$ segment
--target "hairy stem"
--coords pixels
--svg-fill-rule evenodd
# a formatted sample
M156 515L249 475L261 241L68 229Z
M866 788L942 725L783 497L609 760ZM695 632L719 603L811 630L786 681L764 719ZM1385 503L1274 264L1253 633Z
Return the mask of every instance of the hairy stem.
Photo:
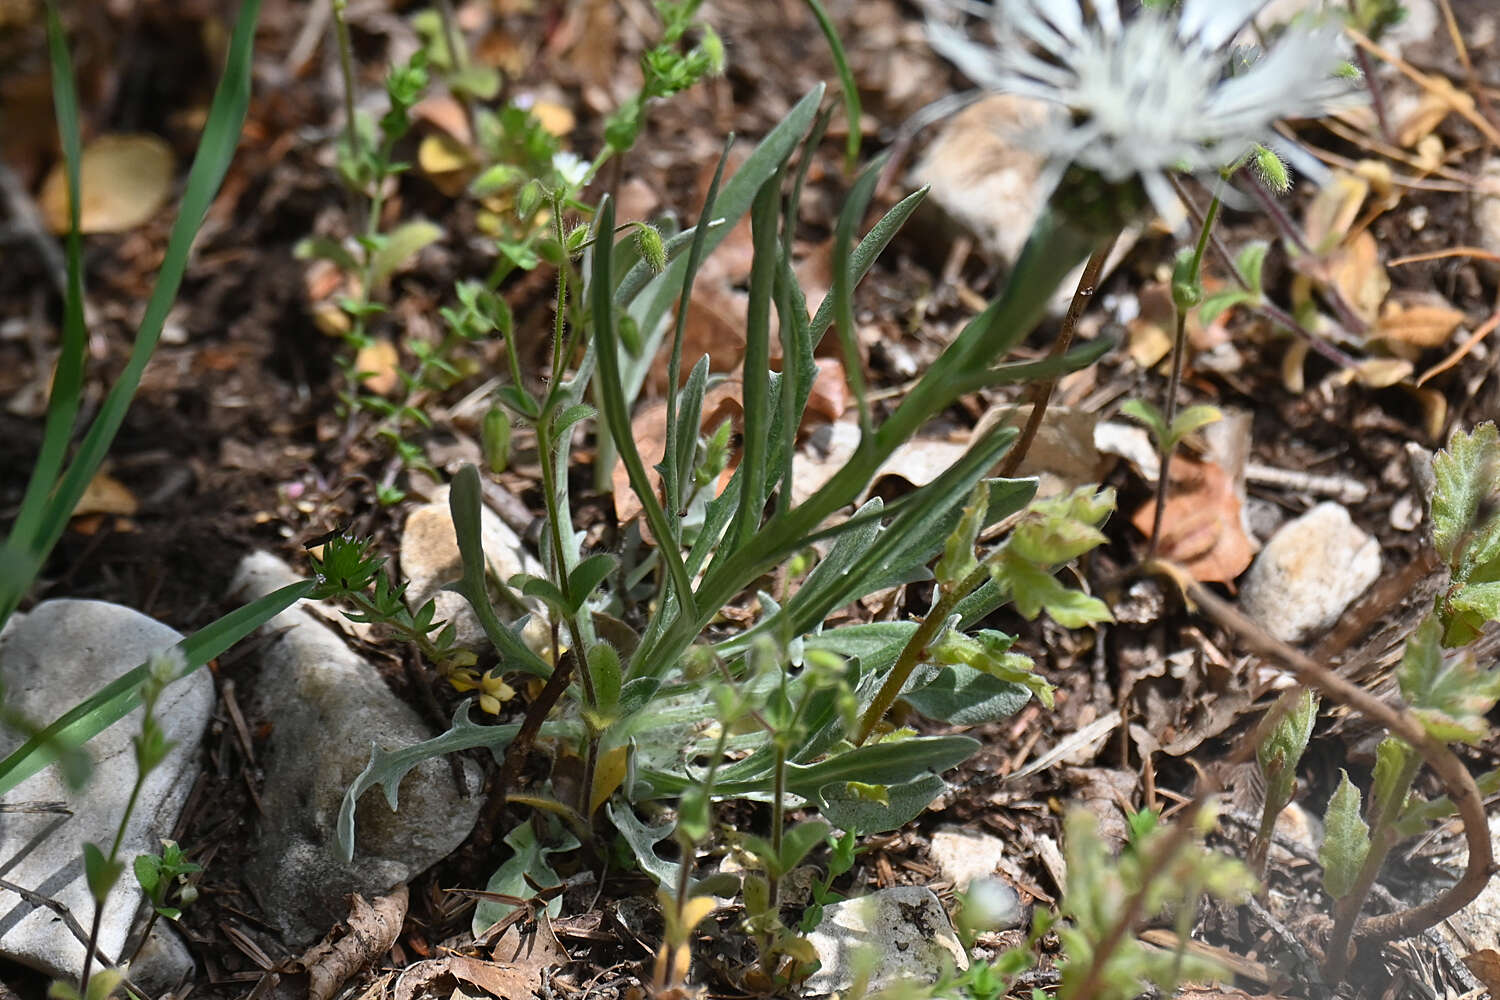
M1055 359L1065 354L1071 345L1078 322L1090 303L1095 292L1103 269L1118 237L1114 237L1091 254L1085 265L1056 339L1048 353L1048 357ZM1013 478L1028 452L1041 426L1047 407L1059 381L1056 376L1037 384L1029 394L1032 409L1019 438L1011 448L998 474L999 478Z

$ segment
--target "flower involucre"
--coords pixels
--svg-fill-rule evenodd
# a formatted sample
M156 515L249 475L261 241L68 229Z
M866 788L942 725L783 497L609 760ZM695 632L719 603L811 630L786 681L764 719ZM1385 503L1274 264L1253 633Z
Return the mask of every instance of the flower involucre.
M1121 17L1116 0L995 0L991 14L998 45L982 47L948 24L929 22L931 44L978 83L994 89L1041 100L1061 109L1049 126L1026 138L1050 160L1043 181L1049 193L1070 165L1082 167L1117 185L1137 177L1158 211L1171 215L1178 204L1165 175L1169 169L1202 174L1234 164L1258 143L1272 142L1272 125L1277 119L1317 115L1350 90L1350 80L1337 75L1341 62L1338 28L1289 25L1269 49L1234 49L1230 43L1266 0L1185 0L1175 12L1148 8L1129 20Z

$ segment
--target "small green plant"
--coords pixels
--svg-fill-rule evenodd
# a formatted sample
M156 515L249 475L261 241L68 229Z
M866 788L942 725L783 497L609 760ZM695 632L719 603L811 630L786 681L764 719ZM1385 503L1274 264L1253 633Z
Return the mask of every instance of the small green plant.
M1477 745L1492 732L1485 715L1500 699L1500 669L1479 667L1469 646L1485 624L1500 619L1500 440L1492 421L1468 433L1458 431L1434 461L1434 487L1431 503L1434 546L1450 574L1450 585L1408 641L1396 678L1406 709L1433 742ZM1325 819L1326 837L1319 856L1324 866L1324 889L1335 901L1335 916L1328 956L1331 972L1342 972L1358 916L1392 848L1403 839L1425 833L1435 819L1452 809L1451 804L1423 802L1411 792L1424 756L1407 741L1392 735L1379 744L1367 804L1345 773L1329 803ZM1479 778L1482 788L1500 785L1500 771Z
M1069 263L1087 253L1093 237L1065 228L1030 254L1026 278L962 332L943 360L882 425L862 406L866 443L830 485L799 505L791 502L796 431L812 385L812 346L827 330L852 345L852 287L921 198L905 199L856 246L854 228L873 192L879 164L861 173L838 225L835 292L810 316L790 270L797 198L786 197L787 161L816 116L821 91L808 95L721 188L715 183L698 227L616 267L616 250L636 251L636 232L617 242L612 203L606 199L584 241L582 308L574 310L571 268L560 267L552 359L541 393L532 394L511 345L512 383L496 396L511 418L534 427L542 460L544 575L487 581L478 536L479 472L466 467L449 494L465 571L452 587L471 603L502 661L494 679L520 672L548 681L521 723L478 726L461 707L448 734L396 753L377 752L348 792L338 825L341 848L352 852L355 802L377 783L391 793L418 759L464 746L489 746L501 755L526 728L561 760L576 761L583 779L509 797L559 821L537 822L490 882L492 892L519 884L518 858L536 885L556 884L546 853L600 840L599 824L611 824L638 866L661 883L672 925L684 934L706 911L708 886L686 861L667 861L656 846L671 837L688 860L691 846L727 836L745 856L746 931L760 952L755 981L769 987L797 982L812 969L805 942L780 912L780 883L837 828L849 835L893 829L919 813L945 787L939 775L978 748L965 736L920 736L884 722L897 699L921 714L969 725L1005 716L1048 688L1000 631L975 626L1007 602L1029 619L1045 612L1070 627L1108 618L1102 603L1065 587L1051 574L1098 543L1113 497L1087 489L1058 500L1031 503L1035 482L984 479L1015 432L998 431L927 488L891 507L872 499L831 530L826 519L854 501L886 456L957 396L976 387L1039 378L1090 363L1107 345L1100 342L1043 363L997 364L1000 354L1043 315L1043 278L1061 281ZM701 519L691 530L680 514L729 458L727 428L699 428L708 364L700 360L674 399L659 495L629 433L630 377L670 328L673 300L686 301L698 262L748 210L754 242L743 454L724 492L704 496ZM655 548L629 566L613 553L581 551L571 526L568 468L575 427L592 424L613 438L644 510ZM317 568L321 594L355 599L359 615L402 621L395 588L380 581L361 542L331 544ZM828 614L877 589L933 576L926 565L939 555L939 598L923 620L823 629ZM769 569L800 560L805 576L778 601L762 592L758 623L738 634L721 634L714 621ZM541 601L555 629L552 649L534 651L491 605L490 587L506 596ZM772 806L766 830L724 834L707 820L711 800L760 800ZM654 573L651 598L635 614L629 637L602 641L595 615L631 617L621 595ZM660 982L677 982L686 959L672 937L657 968ZM975 554L980 532L1010 517L1015 525L999 544ZM769 370L772 310L781 329L784 371ZM805 554L820 536L833 545L809 572ZM419 613L405 627L430 632L440 625ZM717 693L705 726L704 685ZM680 366L681 337L673 336L671 364ZM621 333L631 325L642 334L639 348ZM492 906L475 923L505 916ZM793 823L795 810L818 814Z

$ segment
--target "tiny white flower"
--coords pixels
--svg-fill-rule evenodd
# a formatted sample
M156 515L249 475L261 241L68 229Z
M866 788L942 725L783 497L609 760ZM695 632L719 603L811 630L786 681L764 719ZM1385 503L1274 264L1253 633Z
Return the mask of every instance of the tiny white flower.
M1171 218L1179 206L1165 174L1171 170L1205 174L1229 166L1261 143L1273 143L1272 124L1280 118L1319 115L1334 100L1350 91L1349 81L1334 75L1341 61L1337 28L1289 26L1270 49L1258 52L1230 48L1231 41L1266 0L1185 0L1175 13L1150 8L1126 20L1113 0L995 0L991 13L998 41L994 48L979 45L948 24L929 22L931 44L974 80L987 87L1044 101L1058 109L1048 126L1027 137L1050 161L1042 180L1049 195L1069 166L1078 165L1117 185L1136 177L1159 212Z
M570 188L577 188L587 179L590 164L572 152L562 151L553 155L552 162L552 167L566 186Z

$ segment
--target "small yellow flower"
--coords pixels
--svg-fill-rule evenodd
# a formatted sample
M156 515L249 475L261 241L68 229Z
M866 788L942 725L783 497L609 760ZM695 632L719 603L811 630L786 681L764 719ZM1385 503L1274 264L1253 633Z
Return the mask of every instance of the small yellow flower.
M481 711L497 716L503 703L514 697L515 691L498 675L492 670L485 672L481 677L471 668L454 669L448 680L455 690L462 692L479 689L479 702Z

